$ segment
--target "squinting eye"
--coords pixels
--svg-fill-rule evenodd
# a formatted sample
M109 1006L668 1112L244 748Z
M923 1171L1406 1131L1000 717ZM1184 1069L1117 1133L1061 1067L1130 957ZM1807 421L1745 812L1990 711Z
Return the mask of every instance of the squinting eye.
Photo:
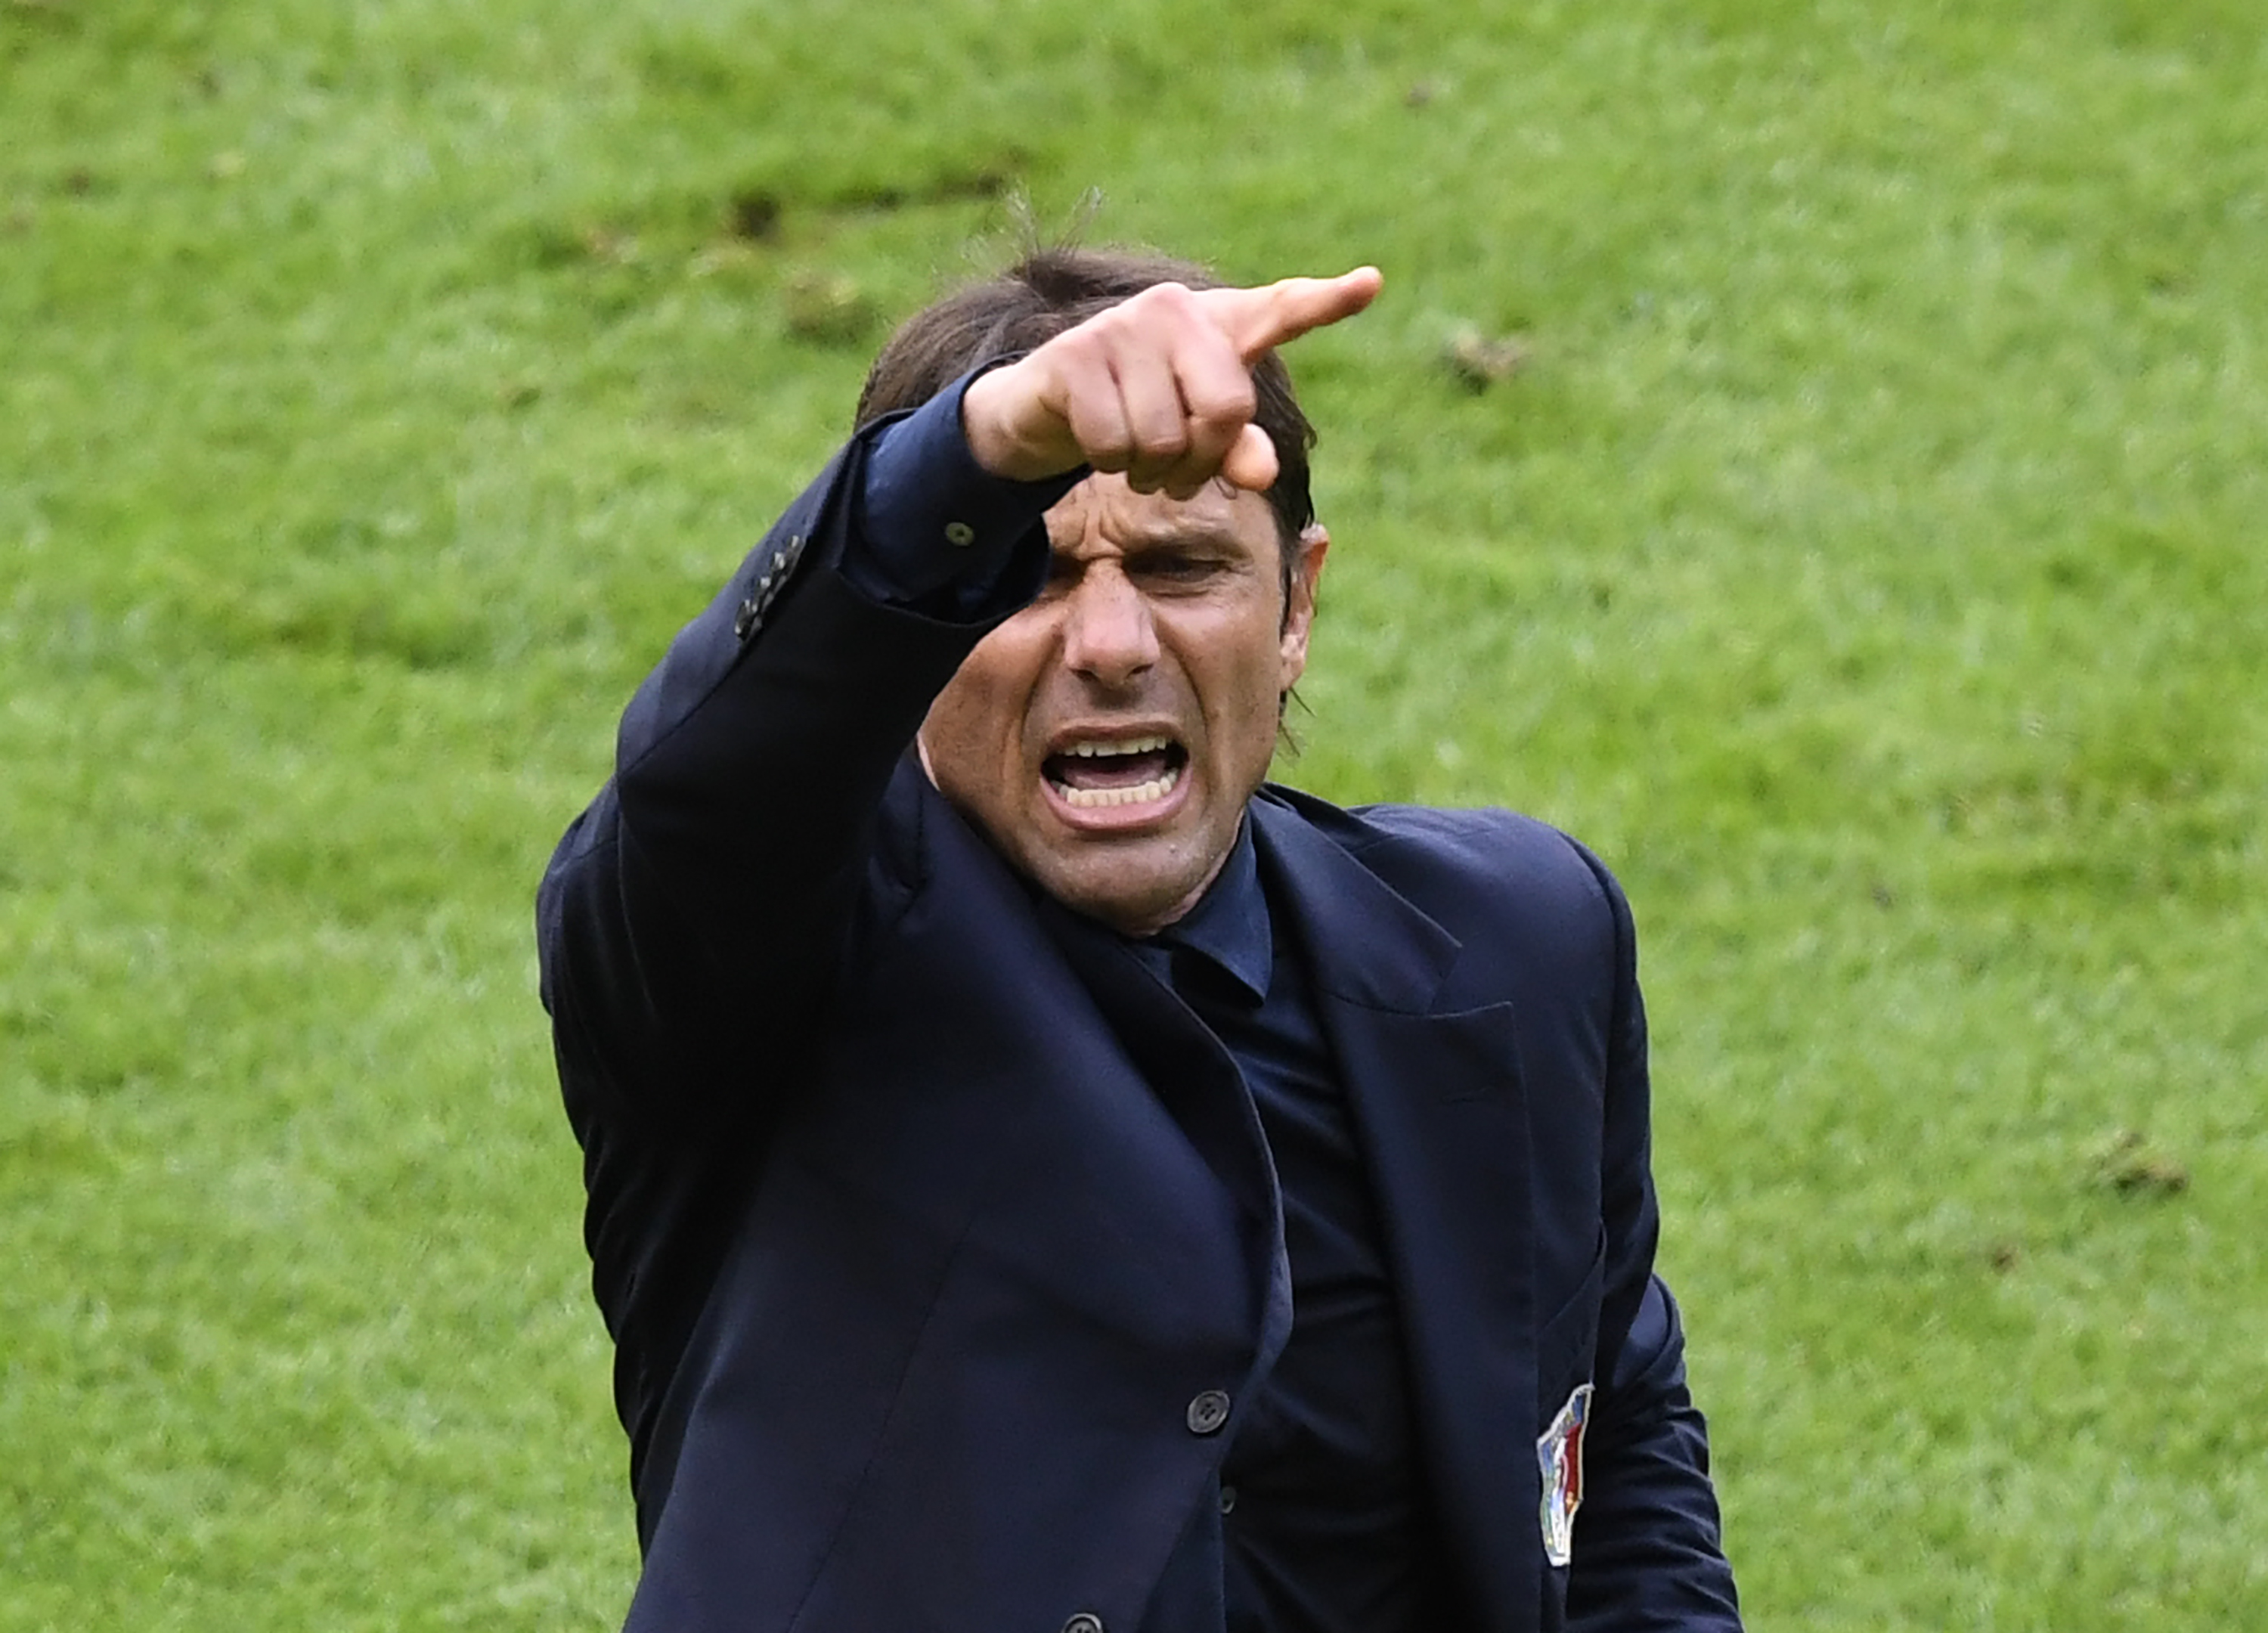
M1218 563L1203 558L1174 557L1162 559L1144 565L1140 570L1147 577L1182 581L1193 580L1207 577L1217 570Z

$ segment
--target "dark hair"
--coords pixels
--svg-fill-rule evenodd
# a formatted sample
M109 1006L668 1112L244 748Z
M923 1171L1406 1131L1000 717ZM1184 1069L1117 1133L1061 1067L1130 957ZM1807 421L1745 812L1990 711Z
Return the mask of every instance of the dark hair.
M908 320L885 345L871 368L856 411L858 428L895 410L916 408L982 362L1035 349L1064 331L1154 285L1174 282L1192 289L1219 287L1223 282L1201 265L1152 253L1122 248L1054 247L1029 252L1004 271L941 298ZM1257 402L1254 418L1275 445L1280 474L1264 496L1276 517L1287 607L1300 535L1314 521L1309 456L1316 434L1298 403L1288 370L1272 350L1252 366Z

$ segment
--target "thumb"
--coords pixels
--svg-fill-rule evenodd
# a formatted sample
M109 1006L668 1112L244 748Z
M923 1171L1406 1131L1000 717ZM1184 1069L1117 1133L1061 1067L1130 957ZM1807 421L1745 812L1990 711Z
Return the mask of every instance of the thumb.
M1247 423L1220 463L1219 474L1238 489L1263 493L1273 486L1281 470L1277 451L1266 430L1256 423Z

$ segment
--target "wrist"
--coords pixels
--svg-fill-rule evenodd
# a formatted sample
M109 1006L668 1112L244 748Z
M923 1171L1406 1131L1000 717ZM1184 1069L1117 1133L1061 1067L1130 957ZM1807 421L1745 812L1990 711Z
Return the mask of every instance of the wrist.
M1035 405L1024 360L1019 359L983 372L964 389L960 406L962 432L973 459L987 474L1002 479L1023 482L1039 481L1075 468L1080 462L1075 449L1066 457L1035 445L1019 430L1020 408L1027 411Z

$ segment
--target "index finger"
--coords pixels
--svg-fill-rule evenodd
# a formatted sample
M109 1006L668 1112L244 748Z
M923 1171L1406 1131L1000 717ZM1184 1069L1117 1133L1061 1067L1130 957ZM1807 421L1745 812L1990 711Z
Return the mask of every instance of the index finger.
M1199 291L1198 298L1248 365L1266 350L1360 313L1375 298L1382 285L1382 275L1375 267L1365 266L1332 278L1290 277L1263 286Z

